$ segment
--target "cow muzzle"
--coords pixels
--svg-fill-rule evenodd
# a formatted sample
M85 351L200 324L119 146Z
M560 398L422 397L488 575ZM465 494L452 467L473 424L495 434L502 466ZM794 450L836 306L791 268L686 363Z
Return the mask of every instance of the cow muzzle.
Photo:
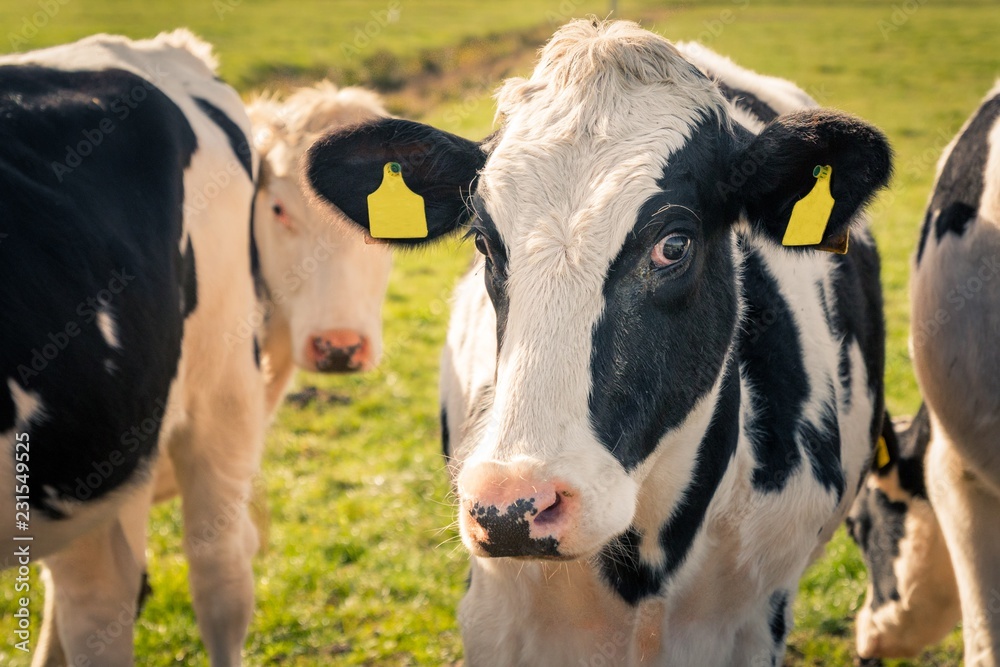
M580 498L575 489L560 480L547 478L537 472L515 464L484 462L464 468L459 478L460 525L463 541L473 555L485 557L509 557L543 559L565 559L570 557L560 547L576 528L579 518Z
M309 337L305 356L312 370L324 373L346 373L370 370L374 366L370 340L365 336L353 330L330 330Z

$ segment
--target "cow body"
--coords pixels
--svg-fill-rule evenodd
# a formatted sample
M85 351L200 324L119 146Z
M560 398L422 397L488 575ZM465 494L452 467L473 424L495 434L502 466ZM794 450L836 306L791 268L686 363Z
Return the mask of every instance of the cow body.
M530 79L510 79L498 94L501 129L480 145L405 121L378 123L329 136L312 148L307 173L318 194L364 228L371 223L361 193L374 191L386 161L396 161L407 185L425 198L429 238L459 227L469 216L482 258L459 286L442 367L442 421L457 492L462 539L473 555L470 587L459 611L469 665L765 665L780 664L799 575L837 527L853 497L881 426L883 339L877 256L867 232L857 234L846 257L777 246L793 206L813 184L793 174L832 163L838 203L823 235L841 236L860 206L889 175L888 147L878 133L851 118L804 107L809 98L786 82L778 86L694 45L676 47L630 23L573 22L556 33ZM754 107L778 117L766 126Z
M858 655L864 659L914 657L925 647L942 639L960 619L961 614L955 578L942 532L927 492L925 462L931 435L930 417L925 404L912 420L886 421L883 427L885 453L882 461L877 457L847 519L849 533L861 549L869 573L866 598L856 620Z
M800 574L829 538L844 514L869 453L881 399L881 303L878 293L864 294L878 282L878 260L870 238L860 234L847 256L796 255L774 250L772 242L736 232L733 253L740 280L739 321L709 325L734 332L725 371L679 429L658 447L665 451L650 466L631 528L587 563L561 564L472 558L471 588L461 604L460 617L470 664L512 665L644 664L691 665L780 664ZM443 359L441 392L456 470L469 453L478 415L489 414L496 354L495 316L478 263L459 286ZM721 83L742 124L756 131L775 115L814 105L805 94L784 98L765 78L739 69L698 46L681 44L679 51ZM609 314L606 302L604 318L626 321L631 312ZM632 389L639 396L653 389L645 383ZM795 431L812 422L814 431L796 436Z
M994 88L942 156L914 260L911 282L911 344L916 376L929 410L932 435L927 456L927 486L950 553L961 600L966 665L1000 665L1000 531L996 519L1000 501L1000 357L996 343L1000 335L1000 86Z
M210 48L183 30L138 42L103 34L74 44L0 59L6 137L0 153L6 236L0 250L5 277L2 295L4 389L0 391L0 432L5 453L0 464L5 511L13 515L15 438L30 440L28 495L32 561L44 560L50 592L45 611L58 621L58 639L46 638L35 662L90 659L107 665L131 663L131 620L139 595L145 561L145 524L153 489L152 469L159 457L169 457L181 482L192 595L201 630L213 664L237 664L254 597L250 558L256 547L256 531L245 513L251 478L258 468L264 421L264 391L251 337L229 345L218 324L250 318L255 302L250 263L249 219L256 162L248 141L249 124L238 95L215 77ZM96 629L123 627L122 638L110 643L95 638ZM4 540L23 534L7 525Z

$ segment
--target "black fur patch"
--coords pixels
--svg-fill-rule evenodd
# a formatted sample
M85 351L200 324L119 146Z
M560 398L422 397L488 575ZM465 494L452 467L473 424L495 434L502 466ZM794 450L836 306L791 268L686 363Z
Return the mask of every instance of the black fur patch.
M726 99L735 105L747 111L764 123L768 123L780 115L769 105L752 93L746 91L733 88L719 80L715 82Z
M633 229L608 270L603 289L605 307L592 332L590 421L601 442L628 471L640 464L654 449L665 433L681 424L699 400L711 390L719 376L736 327L737 299L731 230L714 194L714 182L724 173L724 159L733 151L733 137L723 133L713 121L697 127L686 145L670 158L659 183L663 195L653 196L640 209ZM659 270L650 261L650 251L658 240L669 234L683 234L691 239L688 260L679 269Z
M205 99L194 97L195 103L226 135L230 145L248 178L253 179L252 168L252 153L248 138L238 125L223 111Z
M953 147L937 180L923 225L917 256L918 265L922 258L931 224L934 225L936 238L939 242L948 232L961 236L977 215L984 188L985 171L990 149L988 136L1000 116L1000 94L984 102L975 113Z
M899 554L899 544L905 534L905 520L908 508L907 503L891 501L881 490L876 489L859 498L860 507L856 507L849 523L850 534L864 553L870 581L873 591L871 608L878 609L888 601L899 601L896 576L893 565Z
M819 425L816 426L807 421L802 421L799 426L799 437L809 459L814 478L828 491L836 491L838 503L842 496L845 488L844 472L841 463L841 446L840 431L833 388L830 387L827 399L823 406Z
M446 460L450 460L450 440L446 410L443 406L440 411L440 426L441 430L442 452Z
M809 394L809 383L803 366L799 331L787 304L780 293L776 282L758 253L746 246L743 285L747 322L770 322L769 326L761 328L750 327L740 338L738 348L742 371L751 388L752 413L746 421L746 429L757 464L753 472L752 481L755 488L763 492L780 492L800 465L802 456L796 437L804 400Z
M600 564L603 577L627 602L634 605L661 590L665 582L684 562L704 521L707 509L735 453L739 436L740 386L735 364L730 363L727 370L710 425L699 447L698 456L693 475L680 501L671 513L671 518L656 536L642 535L631 528L611 542L600 554ZM658 539L666 556L664 567L653 568L640 558L639 547L642 539Z
M196 264L194 249L189 235L185 250L181 257L182 266L180 273L182 277L181 300L181 311L182 315L185 319L196 309L198 301L198 290Z
M777 590L772 595L770 599L771 615L769 621L769 626L773 642L777 646L783 645L788 631L786 618L789 596L787 591L781 590Z
M185 264L180 251L185 172L197 147L196 136L182 111L150 82L124 70L66 71L33 66L0 66L0 194L8 238L0 245L0 373L39 397L45 416L29 424L32 454L30 505L52 518L64 516L49 500L48 489L59 499L97 499L122 486L154 451L168 393L180 355ZM96 323L101 307L113 311L121 350L116 350L114 376L103 367L108 347ZM9 399L0 399L0 410L10 412Z

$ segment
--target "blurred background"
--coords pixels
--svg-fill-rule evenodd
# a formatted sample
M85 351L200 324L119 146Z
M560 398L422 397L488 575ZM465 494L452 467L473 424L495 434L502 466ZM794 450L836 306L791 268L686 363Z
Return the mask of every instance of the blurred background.
M478 140L491 131L494 91L505 76L529 73L536 51L559 24L590 14L632 19L672 40L698 40L750 69L793 80L821 104L858 114L883 128L896 149L896 175L891 186L869 210L881 251L889 333L887 376L888 405L894 415L912 414L920 403L907 352L909 264L939 155L1000 74L1000 4L994 1L875 0L805 3L746 0L677 3L651 0L510 0L494 3L453 0L171 0L0 0L0 52L24 51L70 41L100 31L140 38L185 25L215 45L223 77L248 99L261 91L284 91L325 78L339 85L361 85L381 92L390 111ZM450 292L474 250L455 241L437 249L397 256L385 310L385 359L377 371L361 376L302 376L269 432L263 471L257 480L270 517L266 547L256 561L257 607L246 650L249 665L450 665L462 661L454 610L465 588L466 556L457 539L447 477L440 453L436 371L448 317ZM866 575L855 547L841 530L802 582L786 665L848 665L853 661L853 618L863 598ZM154 510L150 540L150 576L153 590L137 629L137 665L207 664L190 605L176 500ZM891 665L959 665L962 643L958 631L918 660L887 663ZM0 573L0 636L13 637L14 576ZM29 661L6 641L0 643L0 665L27 665Z

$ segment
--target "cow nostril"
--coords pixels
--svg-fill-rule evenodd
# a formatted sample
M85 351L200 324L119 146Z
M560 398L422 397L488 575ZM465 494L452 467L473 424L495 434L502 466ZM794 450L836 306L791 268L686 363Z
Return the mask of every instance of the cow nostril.
M556 492L553 500L549 505L543 509L539 510L533 519L534 525L543 526L548 525L556 522L562 516L564 504L562 500L562 495Z
M322 372L344 372L360 370L361 364L358 355L362 348L362 344L344 347L337 347L322 339L318 339L313 343L316 351L316 369Z

